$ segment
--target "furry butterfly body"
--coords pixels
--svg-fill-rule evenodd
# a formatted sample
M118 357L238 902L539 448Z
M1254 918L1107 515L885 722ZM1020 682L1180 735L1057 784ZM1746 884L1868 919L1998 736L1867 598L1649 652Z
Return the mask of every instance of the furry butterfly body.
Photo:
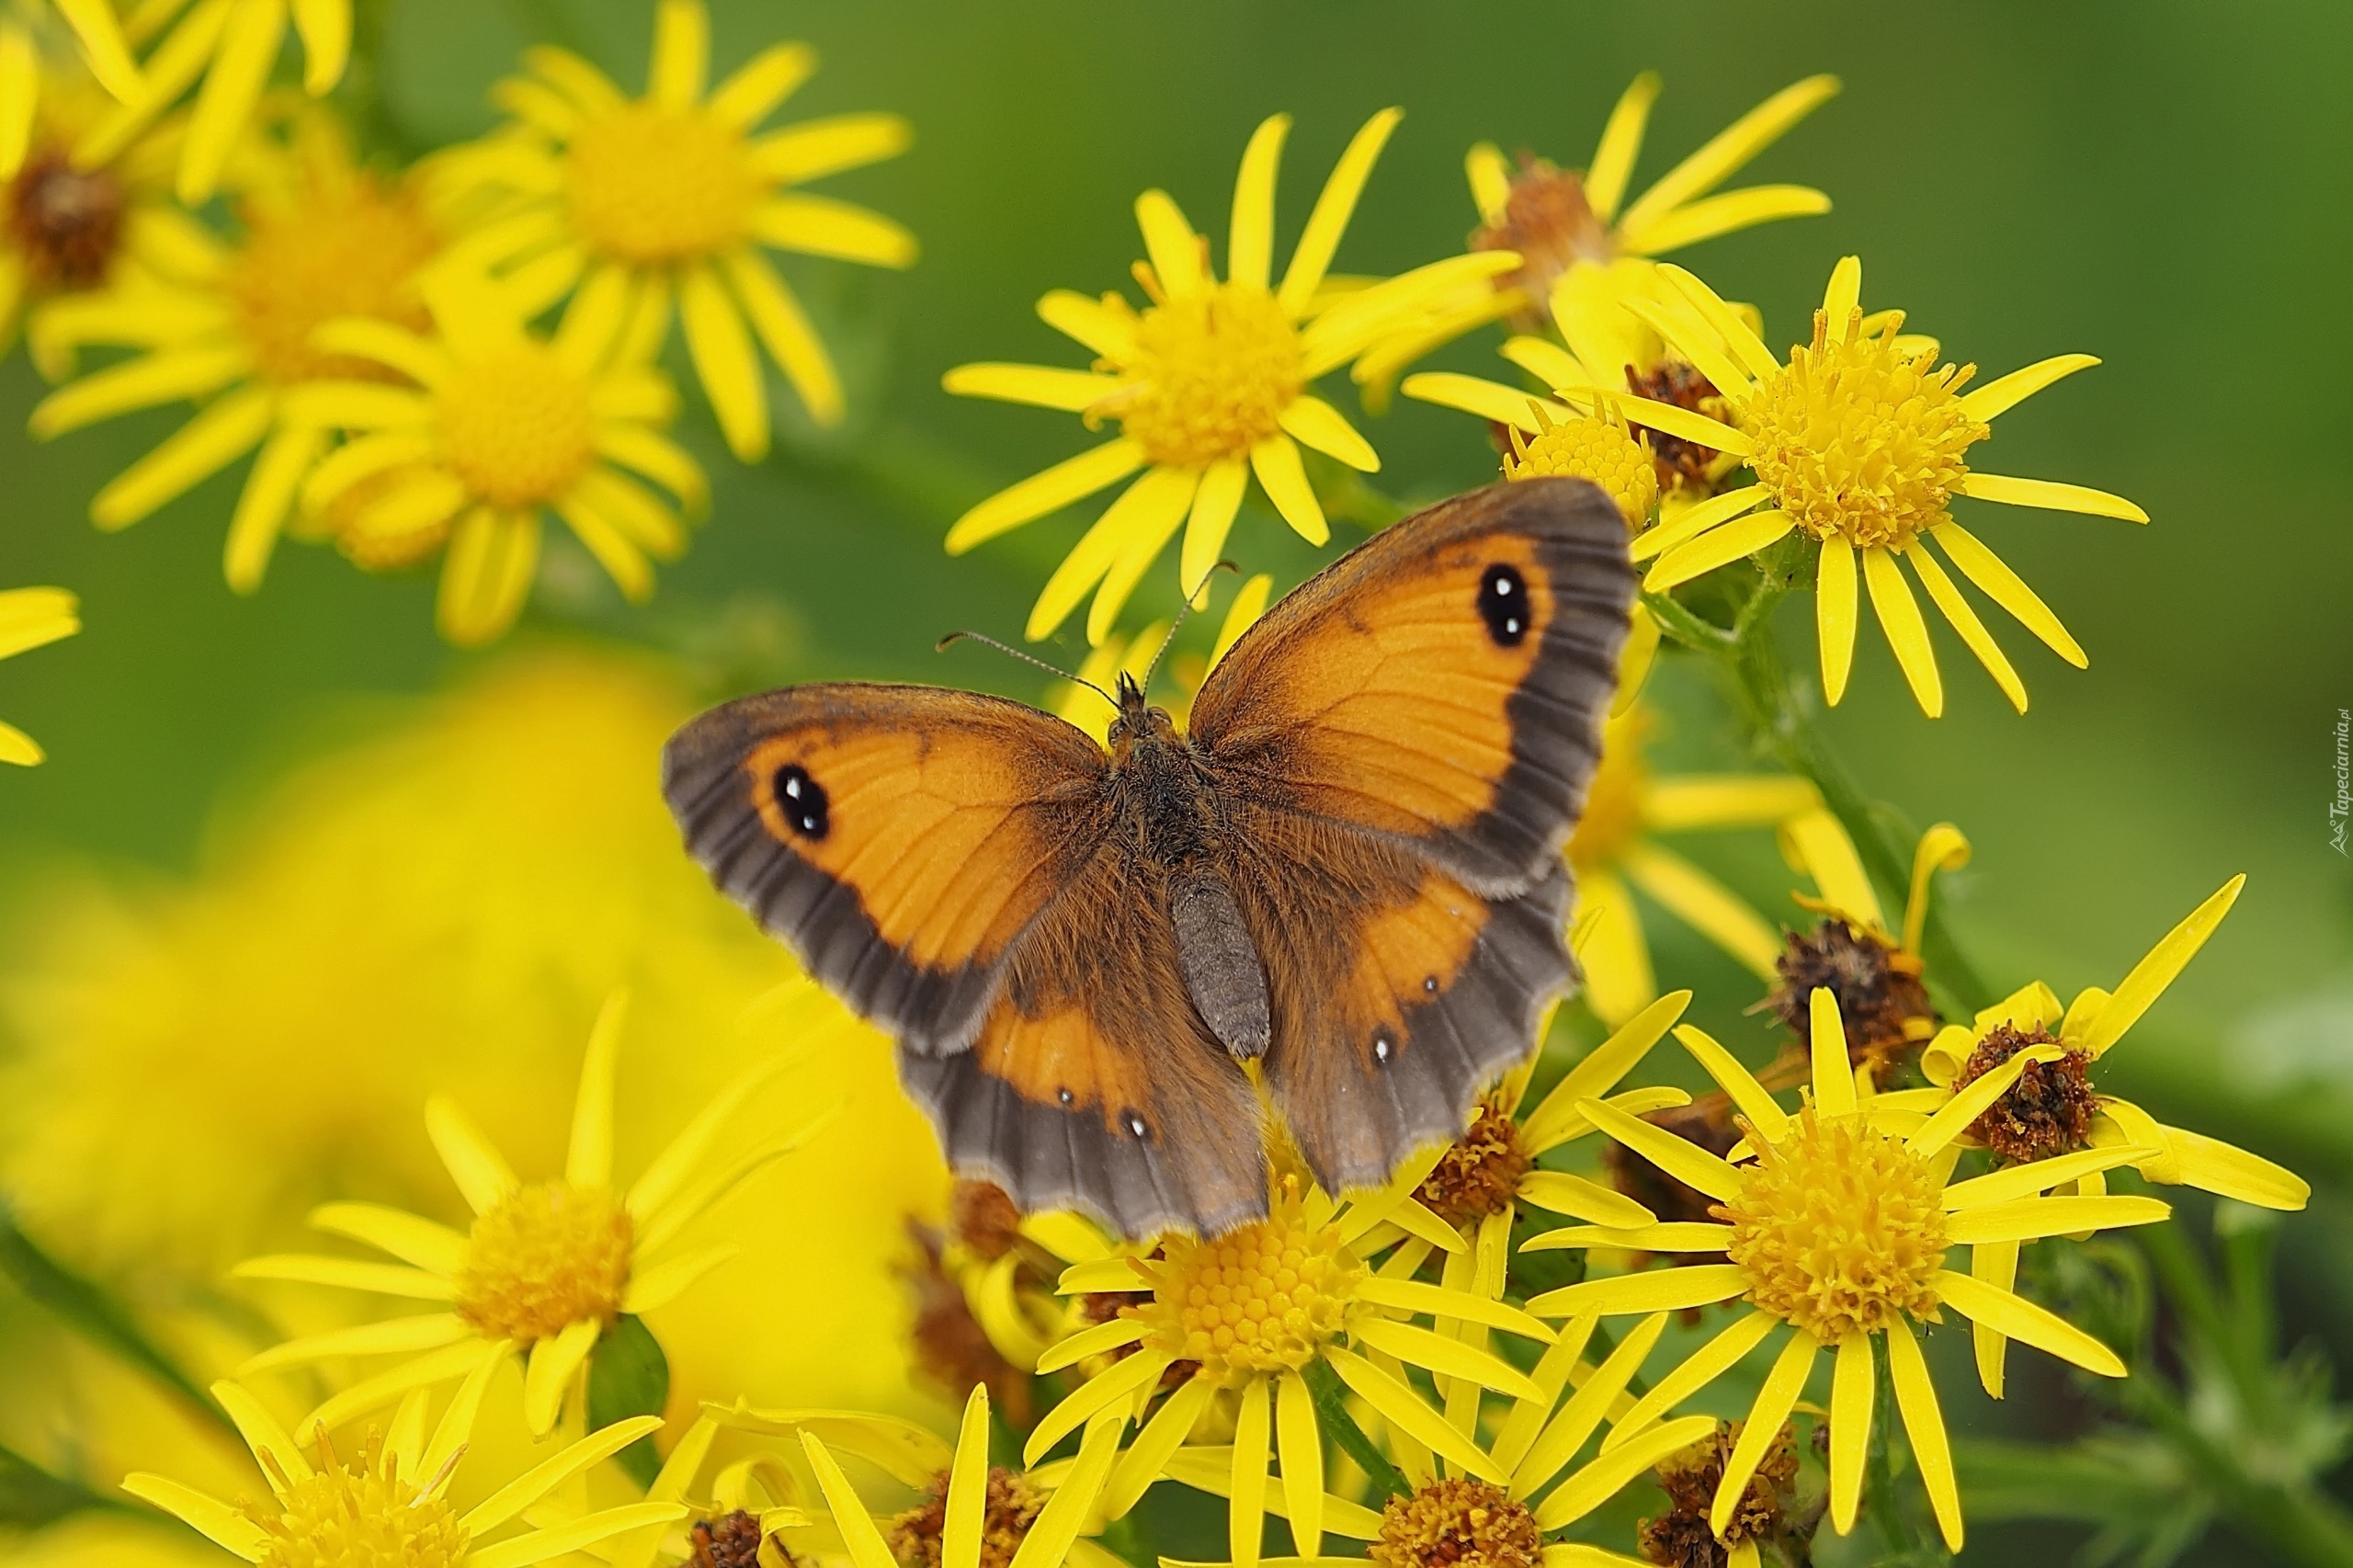
M1330 1191L1381 1183L1413 1148L1460 1134L1484 1084L1530 1051L1541 1009L1574 980L1561 934L1571 889L1559 852L1595 764L1635 581L1615 505L1581 481L1546 480L1491 488L1439 505L1378 535L1276 605L1232 649L1201 687L1186 733L1124 680L1108 751L1072 725L1019 703L938 688L840 683L788 688L728 703L687 724L665 749L664 788L698 860L846 1002L897 1038L902 1082L931 1115L957 1170L998 1182L1023 1209L1075 1208L1131 1236L1176 1228L1211 1233L1263 1215L1267 1196L1260 1100L1242 1063L1255 1060L1301 1153Z

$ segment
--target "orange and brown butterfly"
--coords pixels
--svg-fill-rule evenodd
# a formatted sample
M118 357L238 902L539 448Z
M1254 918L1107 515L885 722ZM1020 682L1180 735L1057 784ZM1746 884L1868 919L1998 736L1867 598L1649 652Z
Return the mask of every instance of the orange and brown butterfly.
M733 701L694 719L666 746L664 790L697 860L843 1001L896 1037L902 1083L929 1112L958 1173L997 1182L1024 1210L1076 1209L1126 1236L1222 1231L1266 1214L1268 1160L1253 1061L1298 1150L1329 1192L1381 1184L1414 1149L1460 1135L1484 1085L1529 1053L1543 1009L1575 979L1561 934L1570 889L1560 851L1594 769L1634 588L1622 517L1600 490L1580 480L1547 479L1490 488L1440 504L1375 536L1279 602L1233 645L1200 687L1186 734L1123 677L1108 749L1061 719L1008 699L923 687L847 683L800 686Z

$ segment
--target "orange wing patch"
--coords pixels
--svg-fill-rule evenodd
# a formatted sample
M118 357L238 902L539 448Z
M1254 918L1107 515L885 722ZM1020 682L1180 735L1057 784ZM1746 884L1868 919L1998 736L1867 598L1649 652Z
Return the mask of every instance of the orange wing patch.
M1383 1043L1392 1054L1413 1045L1405 1027L1405 1012L1417 998L1442 994L1461 971L1488 919L1487 905L1449 876L1429 869L1404 903L1376 912L1364 921L1349 944L1355 961L1338 991L1335 1011L1368 1070L1384 1066Z
M1284 599L1244 635L1205 683L1192 711L1192 740L1208 753L1222 788L1274 804L1414 843L1422 854L1488 896L1531 886L1565 836L1593 769L1635 585L1621 516L1599 490L1580 481L1547 480L1497 486L1440 505L1379 535Z
M1101 838L1108 820L1106 756L1084 733L1048 714L999 699L931 688L836 685L803 687L743 699L704 714L678 733L665 752L665 791L695 854L722 887L799 952L808 969L857 1009L921 1051L960 1051L977 1034L1010 948L1054 898Z

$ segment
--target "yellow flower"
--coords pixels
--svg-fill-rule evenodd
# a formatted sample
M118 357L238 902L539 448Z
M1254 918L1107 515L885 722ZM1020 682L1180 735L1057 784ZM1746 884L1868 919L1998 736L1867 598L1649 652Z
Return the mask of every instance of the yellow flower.
M1923 1052L1922 1070L1935 1086L1900 1098L1929 1111L1969 1093L2006 1063L2029 1051L2050 1055L2025 1066L2010 1087L1985 1106L1966 1130L1969 1138L2007 1162L2045 1159L2127 1145L2147 1152L2132 1163L2142 1177L2159 1184L2187 1186L2268 1210L2302 1210L2310 1197L2310 1184L2269 1160L2194 1131L2163 1124L2134 1103L2097 1090L2092 1069L2160 996L2217 928L2244 886L2244 875L2234 878L2165 936L2111 992L2086 987L2063 1011L2050 987L2038 980L1975 1016L1968 1026L1947 1026ZM2019 1244L2014 1241L1977 1246L1972 1267L1977 1276L2005 1288L2014 1279ZM1976 1333L1978 1363L1988 1391L1999 1398L2003 1383L2004 1335L1982 1324ZM2097 1196L2105 1187L2096 1171L2077 1183L2078 1191Z
M12 344L27 311L58 296L85 293L112 284L125 266L153 267L168 260L168 237L177 212L169 206L169 168L176 149L170 127L134 142L108 163L85 165L74 155L79 135L110 102L97 84L81 70L41 65L40 104L14 173L0 176L0 347ZM36 340L36 368L51 381L70 373L69 360Z
M700 1169L740 1105L782 1064L773 1061L742 1076L691 1121L625 1191L613 1187L614 1085L625 995L608 1002L588 1043L563 1176L527 1184L453 1099L438 1096L426 1105L426 1131L475 1218L465 1235L415 1214L372 1203L330 1202L312 1213L314 1227L374 1246L401 1261L393 1266L315 1255L278 1255L248 1260L232 1272L239 1278L299 1281L449 1304L449 1309L294 1339L249 1359L239 1376L339 1358L415 1353L415 1358L336 1393L300 1425L331 1427L393 1403L413 1389L466 1376L515 1352L526 1354L525 1414L535 1437L550 1432L599 1339L620 1317L658 1310L739 1250L723 1243L654 1262L700 1215L768 1165L797 1149L815 1129L812 1124L739 1153L714 1174Z
M0 660L74 634L80 630L77 597L69 591L53 587L24 587L0 591ZM36 766L45 756L38 743L17 727L0 722L0 761L17 766Z
M1353 137L1322 191L1279 282L1273 277L1275 174L1290 119L1280 114L1262 121L1245 150L1233 198L1225 279L1216 278L1207 245L1165 191L1146 190L1134 207L1150 260L1134 269L1149 302L1140 313L1117 293L1097 300L1058 290L1039 301L1041 318L1099 357L1090 371L998 363L960 366L943 378L947 391L1081 414L1090 426L1114 419L1120 437L1006 488L963 513L948 533L947 550L958 554L1145 470L1106 510L1048 583L1028 621L1029 638L1048 636L1092 589L1087 641L1099 646L1144 574L1182 525L1179 584L1189 598L1216 565L1252 473L1279 515L1310 544L1324 544L1330 530L1301 462L1300 442L1365 472L1379 469L1378 454L1338 411L1306 389L1369 347L1427 293L1465 277L1484 278L1515 264L1510 253L1455 257L1381 283L1341 292L1327 290L1326 271L1370 173L1401 111L1377 113Z
M34 31L47 7L35 6L28 20L27 8L15 6L0 23L0 182L17 178L34 145L41 109L50 106L59 81L44 65L41 39ZM141 75L111 0L58 0L54 9L74 33L82 61L97 82L118 99L131 99L142 88Z
M1813 785L1792 775L1652 775L1642 755L1654 720L1639 705L1608 721L1601 762L1587 790L1584 811L1564 849L1577 890L1570 942L1585 971L1585 1000L1609 1028L1621 1026L1656 998L1656 983L1633 892L1637 889L1763 979L1771 979L1780 943L1773 928L1716 879L1655 840L1660 833L1776 825L1820 805Z
M892 114L830 116L756 135L757 126L817 68L815 52L800 42L772 45L708 91L708 15L702 0L659 0L646 95L632 99L579 55L547 45L526 53L529 75L502 82L495 96L519 123L483 141L439 155L435 183L451 199L489 202L487 224L463 243L468 256L498 267L513 265L612 292L628 312L651 323L649 350L665 339L674 294L692 359L732 450L747 462L767 451L770 427L758 356L762 349L790 379L814 421L830 426L843 417L843 392L833 363L797 298L763 253L765 247L899 268L914 263L917 244L902 225L863 208L792 189L812 180L898 155L912 140L906 121Z
M1524 1100L1537 1063L1533 1061L1514 1069L1479 1103L1470 1130L1444 1151L1415 1193L1421 1204L1462 1231L1467 1242L1494 1233L1494 1245L1509 1233L1520 1204L1594 1222L1626 1227L1652 1223L1656 1216L1619 1192L1572 1173L1540 1166L1541 1156L1595 1131L1575 1108L1581 1098L1607 1096L1606 1102L1633 1116L1688 1105L1689 1095L1672 1087L1645 1087L1610 1096L1609 1092L1681 1016L1692 993L1679 990L1650 1004L1564 1074L1539 1103L1523 1113ZM1449 1254L1449 1267L1466 1256Z
M1602 1446L1605 1455L1730 1369L1785 1323L1791 1330L1756 1398L1715 1497L1711 1521L1720 1538L1768 1447L1795 1406L1821 1349L1836 1351L1830 1399L1829 1502L1831 1523L1843 1535L1855 1520L1874 1403L1875 1339L1882 1339L1904 1425L1945 1540L1957 1552L1964 1538L1960 1500L1938 1404L1912 1323L1938 1321L1942 1306L2101 1375L2123 1377L2126 1368L2105 1345L2007 1289L1944 1267L1947 1249L2162 1221L2171 1210L2150 1198L2043 1197L2052 1187L2147 1155L2136 1146L2109 1147L1950 1183L1961 1135L2031 1060L2056 1057L2056 1046L2019 1054L1930 1116L1899 1103L1860 1096L1836 1002L1825 987L1811 996L1811 1091L1793 1115L1710 1035L1686 1025L1677 1036L1737 1106L1747 1128L1737 1165L1593 1098L1577 1107L1600 1130L1672 1176L1718 1199L1722 1223L1672 1222L1629 1230L1577 1226L1529 1239L1527 1247L1616 1247L1654 1252L1726 1254L1726 1261L1590 1279L1538 1296L1529 1309L1550 1318L1648 1314L1623 1344L1653 1345L1670 1313L1741 1299L1748 1310L1634 1403Z
M215 195L263 98L290 18L304 46L303 90L316 99L340 82L348 58L352 28L352 0L196 0L148 54L134 85L119 108L91 131L77 151L84 165L104 162L149 128L202 76L180 152L176 187L179 201L194 208ZM176 7L163 7L159 20L152 6L132 16L131 26L161 26ZM69 0L75 9L87 8L97 0Z
M390 542L448 531L436 620L445 638L475 646L503 635L518 614L538 570L543 514L552 509L633 603L654 592L652 559L671 560L686 548L681 517L624 470L661 483L683 508L699 509L708 501L705 477L694 460L659 431L676 415L676 392L648 360L659 335L623 278L608 273L575 292L551 338L532 334L509 290L453 265L436 268L422 282L435 333L428 338L389 322L357 320L332 322L315 335L322 347L411 382L405 386L359 381L315 381L288 395L290 424L298 430L334 426L358 434L312 469L301 488L306 507L331 507L365 482L381 481L345 525L351 532Z
M570 1106L546 1087L577 1074L585 1023L619 986L633 995L631 1061L661 1063L657 1077L626 1073L616 1130L624 1170L636 1170L701 1105L753 1063L815 1040L745 1113L747 1126L788 1126L799 1108L844 1102L847 1127L789 1173L772 1169L705 1225L745 1246L722 1290L695 1290L649 1319L670 1361L674 1414L719 1398L915 1409L901 1266L905 1216L936 1214L947 1180L930 1128L896 1088L889 1042L799 983L790 957L710 891L642 769L695 705L659 665L580 651L501 659L455 692L375 718L372 733L243 795L185 883L84 875L43 893L5 966L8 1060L0 1066L0 1177L19 1224L78 1270L169 1302L215 1300L222 1273L241 1257L310 1246L301 1218L313 1205L357 1191L463 1227L463 1210L415 1116L435 1089L455 1091L525 1170L561 1170ZM253 1282L242 1291L292 1334L342 1326L385 1303L335 1290ZM216 1327L210 1331L228 1366L258 1346Z
M1661 593L1800 531L1819 545L1816 609L1824 698L1834 705L1844 697L1858 622L1858 558L1873 608L1919 705L1931 718L1942 713L1942 689L1926 625L1897 561L1908 561L1941 612L2021 713L2029 705L2024 685L1968 602L1921 541L1931 539L1967 579L2073 665L2086 665L2086 655L2039 597L1949 513L1953 495L2145 522L2146 514L2127 500L2088 487L1973 472L1964 459L1999 414L2097 358L2076 353L2045 359L1963 393L1975 367L1938 366L1935 340L1899 336L1903 312L1861 313L1861 262L1850 256L1835 267L1809 343L1793 348L1785 366L1707 285L1678 268L1663 268L1684 297L1672 306L1630 299L1628 308L1652 324L1722 392L1730 416L1723 421L1654 399L1622 399L1629 419L1744 459L1756 483L1706 501L1635 542L1637 560L1657 555L1644 589Z
M302 480L324 446L317 429L284 418L287 390L320 377L380 375L375 366L319 347L314 335L324 323L354 315L407 328L426 324L417 274L442 239L410 187L384 182L357 165L347 131L322 109L297 114L279 136L253 139L237 193L241 233L230 243L188 215L163 209L148 213L125 244L137 267L124 267L106 289L51 301L34 312L28 332L37 362L65 362L83 345L119 345L142 352L58 389L33 410L29 427L42 439L136 410L193 399L203 405L179 430L104 487L91 504L92 521L108 531L128 527L259 447L230 525L223 562L229 585L244 593L258 587L274 543ZM200 0L205 10L230 0Z
M657 1416L620 1421L575 1441L461 1513L444 1495L463 1460L488 1369L462 1387L427 1438L421 1392L405 1403L388 1437L371 1431L351 1461L336 1455L324 1429L313 1430L309 1456L253 1395L233 1381L215 1383L212 1392L246 1442L269 1490L267 1500L229 1504L162 1475L139 1471L124 1478L123 1490L175 1517L240 1559L269 1568L369 1563L389 1568L523 1568L677 1517L685 1511L675 1503L638 1502L581 1514L551 1528L533 1528L484 1545L481 1540L534 1511L551 1494L661 1426Z
M1271 1177L1268 1217L1208 1240L1166 1236L1151 1257L1120 1252L1073 1266L1059 1282L1062 1292L1150 1292L1112 1320L1070 1334L1038 1361L1040 1373L1123 1351L1049 1412L1029 1433L1024 1455L1031 1464L1098 1413L1138 1411L1171 1368L1185 1362L1189 1374L1163 1398L1109 1474L1103 1508L1116 1518L1161 1474L1191 1481L1198 1472L1179 1451L1214 1403L1230 1408L1233 1424L1228 1481L1230 1534L1235 1561L1255 1562L1267 1498L1269 1453L1280 1455L1282 1507L1302 1557L1317 1556L1325 1511L1322 1426L1309 1377L1333 1375L1400 1431L1479 1474L1500 1472L1404 1380L1407 1362L1521 1397L1537 1398L1537 1386L1496 1354L1403 1321L1415 1315L1488 1325L1548 1343L1551 1331L1501 1300L1500 1252L1491 1256L1482 1291L1415 1280L1411 1274L1434 1251L1464 1251L1461 1236L1411 1196L1440 1151L1406 1164L1387 1187L1337 1200L1287 1169ZM1370 1260L1391 1247L1395 1253L1376 1270Z
M1565 170L1524 153L1516 173L1495 144L1482 142L1468 153L1464 168L1482 224L1470 240L1473 249L1515 251L1521 266L1483 288L1460 287L1358 363L1355 379L1380 387L1420 357L1485 322L1509 317L1524 335L1550 323L1563 331L1604 322L1617 335L1640 325L1623 317L1619 296L1651 286L1651 258L1712 237L1783 218L1827 212L1832 203L1822 191L1802 186L1767 185L1712 194L1718 187L1841 88L1836 77L1820 74L1797 82L1764 101L1683 160L1629 205L1624 199L1661 79L1648 71L1635 78L1615 106L1586 171ZM1615 349L1591 363L1613 379L1636 356Z

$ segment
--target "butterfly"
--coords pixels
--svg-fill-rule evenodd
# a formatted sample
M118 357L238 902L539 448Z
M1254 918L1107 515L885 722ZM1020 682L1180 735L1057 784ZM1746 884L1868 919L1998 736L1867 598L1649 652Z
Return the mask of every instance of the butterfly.
M1561 850L1596 766L1635 584L1619 508L1591 483L1550 477L1494 486L1441 503L1377 534L1278 602L1236 642L1200 686L1185 733L1123 676L1107 747L1062 719L1012 700L929 687L857 683L803 685L731 701L688 722L665 748L664 791L694 858L846 1004L895 1037L900 1081L932 1119L952 1167L1002 1186L1023 1210L1076 1209L1126 1237L1225 1232L1267 1212L1267 1101L1317 1180L1331 1193L1383 1183L1415 1149L1460 1136L1485 1085L1532 1051L1543 1010L1576 979L1562 932L1572 889Z

